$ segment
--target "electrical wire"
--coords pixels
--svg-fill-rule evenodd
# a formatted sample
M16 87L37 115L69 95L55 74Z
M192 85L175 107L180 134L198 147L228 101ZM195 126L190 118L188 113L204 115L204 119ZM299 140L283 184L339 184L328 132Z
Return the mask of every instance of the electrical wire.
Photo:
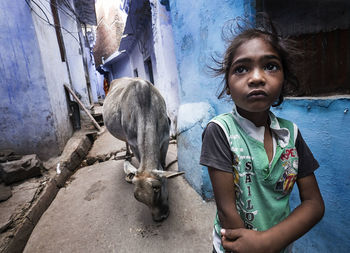
M66 7L67 8L69 9L72 14L73 12L73 14L76 18L77 19L78 19L80 23L85 23L83 22L82 22L78 14L76 13L74 8L72 8L72 7L68 1L66 0L61 0Z
M49 18L46 13L43 9L36 1L32 0L25 0L26 3L33 13L37 16L42 20L51 26L56 28L56 27L61 29L63 30L72 36L77 42L80 46L80 41L77 39L73 33L64 27L59 25L53 24L51 23ZM30 1L38 7L45 17L46 18L44 18L34 10L32 6L30 5L29 1Z
M66 2L63 3L69 11L68 11L64 8L61 7L61 5L57 4L57 0L53 1L48 0L44 0L51 5L53 5L58 11L58 9L65 14L70 17L75 21L80 20L78 18L78 17L72 8L71 8L69 4L69 7L68 7ZM71 11L72 9L73 11Z

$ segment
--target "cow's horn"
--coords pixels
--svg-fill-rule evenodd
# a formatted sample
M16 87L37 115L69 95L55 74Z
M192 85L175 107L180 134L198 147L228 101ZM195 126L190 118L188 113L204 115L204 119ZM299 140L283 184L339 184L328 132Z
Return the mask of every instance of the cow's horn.
M181 172L173 171L166 171L156 170L152 170L152 174L153 173L161 177L171 178L181 175L186 173L182 171Z

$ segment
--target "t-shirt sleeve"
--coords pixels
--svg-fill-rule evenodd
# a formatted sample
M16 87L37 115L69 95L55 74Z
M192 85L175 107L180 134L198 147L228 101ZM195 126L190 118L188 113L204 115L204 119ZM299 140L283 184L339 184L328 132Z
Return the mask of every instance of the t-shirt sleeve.
M202 144L200 160L200 164L209 167L228 172L233 173L233 154L230 148L228 141L224 132L219 125L211 121L207 126L202 135Z
M304 140L299 130L297 136L295 145L296 147L299 159L298 168L298 178L302 178L307 176L311 174L319 167L319 163L318 162L314 157L312 153L307 145Z

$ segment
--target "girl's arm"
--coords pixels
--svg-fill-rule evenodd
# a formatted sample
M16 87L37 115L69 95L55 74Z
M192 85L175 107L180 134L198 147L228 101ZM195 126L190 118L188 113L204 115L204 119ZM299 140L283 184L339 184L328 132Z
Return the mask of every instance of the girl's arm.
M237 211L235 201L236 201L234 181L234 177L233 174L209 167L208 170L212 185L218 213L219 218L222 228L228 228L232 229L237 228L244 228L244 224Z
M325 208L323 200L314 174L313 174L297 180L300 195L301 203L285 220L266 231L260 232L245 229L231 230L223 231L223 247L228 250L232 250L236 252L278 252L299 238L311 229L314 225L318 223L323 216Z

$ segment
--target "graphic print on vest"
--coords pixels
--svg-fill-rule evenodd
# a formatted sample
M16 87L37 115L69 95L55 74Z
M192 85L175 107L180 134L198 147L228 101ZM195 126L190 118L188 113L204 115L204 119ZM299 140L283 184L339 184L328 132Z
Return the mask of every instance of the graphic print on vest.
M254 177L255 180L255 174L253 168L252 162L248 160L245 164L244 172L243 173L239 173L239 177L243 178L247 192L247 198L245 202L246 203L242 202L241 194L243 193L242 189L235 182L236 186L236 199L241 201L237 201L236 204L237 209L240 213L244 215L244 219L243 220L246 228L256 230L253 225L252 223L254 219L258 212L257 210L254 210L254 205L253 207L252 201L251 184ZM250 156L245 158L250 158L251 160Z
M283 198L284 196L289 194L292 190L295 182L297 178L298 164L298 157L297 152L295 148L290 148L292 149L286 149L284 153L281 155L281 159L282 167L284 168L284 172L280 179L277 182L275 187L275 191L281 192L282 194L283 195L278 198Z

